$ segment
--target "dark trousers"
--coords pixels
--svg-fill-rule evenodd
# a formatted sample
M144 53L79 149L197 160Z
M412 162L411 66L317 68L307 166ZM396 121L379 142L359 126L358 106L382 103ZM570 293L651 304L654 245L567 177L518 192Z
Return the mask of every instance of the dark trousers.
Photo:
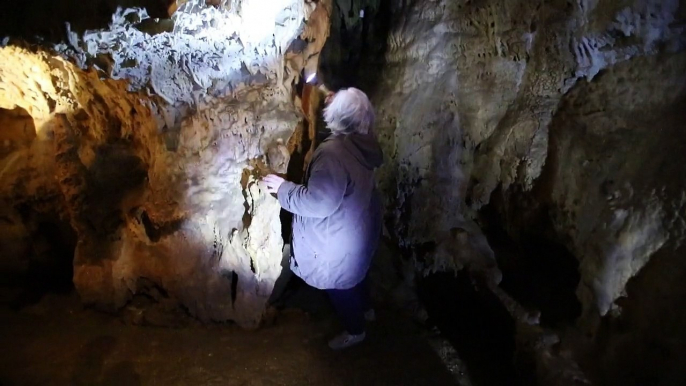
M366 278L354 287L346 290L332 289L325 290L327 293L339 318L343 324L347 332L354 335L362 334L365 330L365 321L364 312L371 308L369 296L368 278Z

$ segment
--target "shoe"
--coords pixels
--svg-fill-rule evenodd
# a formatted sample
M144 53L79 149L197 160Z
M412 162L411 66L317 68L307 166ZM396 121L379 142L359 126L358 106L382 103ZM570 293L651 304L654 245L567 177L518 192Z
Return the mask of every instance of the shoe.
M347 331L340 334L331 340L330 340L328 344L331 349L335 350L339 350L347 348L353 346L362 342L366 338L366 333L364 332L358 335L350 335Z
M376 321L375 309L370 309L365 312L364 313L364 317L367 322L372 322Z

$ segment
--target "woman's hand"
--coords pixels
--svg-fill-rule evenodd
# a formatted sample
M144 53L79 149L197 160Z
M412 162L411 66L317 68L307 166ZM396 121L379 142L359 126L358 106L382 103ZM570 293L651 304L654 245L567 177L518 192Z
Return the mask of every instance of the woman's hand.
M263 182L265 183L267 192L270 193L277 194L279 188L285 180L282 178L278 176L273 174L269 174L263 178Z
M325 100L325 104L328 105L332 102L335 96L335 93L333 92L328 92L326 95Z

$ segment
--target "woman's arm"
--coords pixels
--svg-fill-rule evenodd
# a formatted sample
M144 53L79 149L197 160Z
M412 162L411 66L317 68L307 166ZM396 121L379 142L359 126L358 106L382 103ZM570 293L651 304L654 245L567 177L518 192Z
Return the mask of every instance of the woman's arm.
M323 218L329 216L340 206L347 187L348 178L345 169L334 156L323 154L313 161L312 169L306 186L283 180L279 176L270 175L265 177L268 191L276 194L282 207L292 213L305 217Z

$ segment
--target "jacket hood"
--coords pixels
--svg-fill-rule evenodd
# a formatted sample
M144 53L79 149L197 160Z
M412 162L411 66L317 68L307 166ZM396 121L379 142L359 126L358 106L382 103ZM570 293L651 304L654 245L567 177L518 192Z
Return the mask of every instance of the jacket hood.
M383 152L377 139L374 134L364 134L352 133L341 138L344 148L348 151L364 166L368 169L372 170L382 165L383 161Z

